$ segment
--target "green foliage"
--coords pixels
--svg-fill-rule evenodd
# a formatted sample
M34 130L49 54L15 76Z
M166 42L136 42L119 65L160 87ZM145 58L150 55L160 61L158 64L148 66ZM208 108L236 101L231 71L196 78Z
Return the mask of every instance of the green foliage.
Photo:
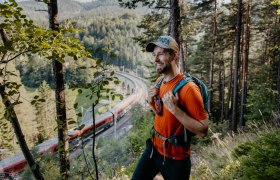
M137 27L141 29L142 31L142 33L141 34L134 37L134 40L139 43L139 44L142 48L144 50L148 42L154 41L156 39L160 36L166 34L167 34L167 30L168 20L167 11L163 10L162 13L156 11L152 11L150 14L144 15L144 16L140 23Z
M271 4L274 5L280 5L280 0L272 0ZM280 16L280 9L277 9L277 14L279 14Z
M273 179L273 176L264 175L263 177L253 178L255 177L244 175L248 172L254 174L264 174L265 169L279 164L279 156L277 153L279 150L279 129L273 123L269 122L267 123L248 123L248 128L235 134L224 133L223 130L213 128L210 124L211 130L209 133L211 140L208 144L202 143L204 144L198 143L192 146L192 160L193 164L192 168L191 179L221 179L225 180L238 179ZM279 173L279 168L275 172L277 176ZM255 168L254 172L251 171Z
M54 156L54 155L50 153L49 155L48 153L42 154L38 154L38 149L35 148L31 150L31 151L34 157L35 160L36 158L36 164L40 166L40 169L45 179L58 179L60 178L59 167L59 160L58 156ZM20 177L23 179L31 179L32 175L31 168L28 166L23 172Z
M20 75L23 83L25 87L33 88L37 88L41 85L42 81L46 81L51 87L54 87L53 77L52 70L52 65L51 61L49 61L37 55L33 55L26 60L25 61L17 62L17 68L20 72Z
M219 179L224 180L226 179L231 180L236 179L240 179L241 174L240 170L241 166L240 168L240 162L237 160L233 161L231 161L226 165L225 166L221 171L219 174L218 180Z
M280 171L279 167L280 161L280 153L279 155L280 147L280 131L278 130L275 132L266 134L261 137L257 140L250 144L238 146L235 150L235 152L243 152L244 155L240 157L240 164L241 164L240 168L242 171L244 179L268 179L275 180L280 178Z
M93 49L104 48L108 48L110 49L109 53L105 51L100 51L93 54L94 58L104 58L106 62L119 66L124 66L125 68L134 69L138 65L145 63L148 59L146 54L141 51L138 45L134 42L132 38L140 33L139 29L137 28L137 24L139 21L139 16L135 16L134 14L124 14L118 17L109 18L97 17L93 19L87 19L79 21L76 26L80 29L84 29L84 32L75 35L85 44L85 46ZM110 53L116 54L111 56Z
M232 153L235 158L238 158L244 155L247 156L249 151L253 149L253 143L251 142L246 142L241 144L236 148L234 149Z
M7 71L6 65L21 55L29 56L38 54L41 57L45 57L45 60L55 60L62 64L65 63L65 57L71 58L77 61L80 57L88 58L95 62L94 64L90 64L87 68L91 68L95 70L91 77L98 77L94 75L96 74L100 75L105 73L107 69L102 58L97 59L93 59L91 53L97 53L97 50L93 51L87 50L77 39L70 35L80 32L68 24L68 27L60 26L58 31L54 30L46 29L41 28L33 24L32 20L27 20L25 15L21 14L22 9L18 7L16 1L10 0L4 4L0 4L1 8L0 13L0 18L5 20L0 25L1 36L3 41L0 45L1 67L0 81L1 87L1 95L4 102L9 98L14 100L11 107L6 107L5 117L10 120L10 119L15 117L14 106L23 103L19 100L20 94L19 88L20 88L21 84L8 80L7 75L18 76L10 71ZM37 120L41 120L38 127L42 134L38 135L39 142L43 141L46 137L45 126L41 123L46 123L47 118L43 109L47 104L41 105L46 102L45 96L49 96L44 93L48 90L41 88L40 95L35 95L33 101L32 99L31 104L36 105L38 118ZM118 82L116 77L105 77L103 78L97 78L92 82L86 83L81 86L90 90L89 98L92 99L93 96L97 96L97 100L94 101L93 104L98 104L101 90L105 90L110 81ZM59 125L56 127L67 131L67 127L61 127L61 121L59 117L56 122ZM30 126L29 129L32 134L34 139L37 137L36 132ZM103 50L110 55L108 57L112 58L116 57L107 49L103 48ZM58 152L61 152L64 142L59 141ZM68 100L68 107L71 108L71 104L72 100ZM59 104L60 107L67 106L66 104ZM70 118L64 119L66 123ZM25 143L25 139L23 138L23 142ZM24 150L28 152L28 148ZM43 87L46 88L46 83ZM47 124L48 127L51 124ZM52 168L56 168L53 165ZM16 99L13 97L17 96Z
M100 153L97 155L98 161L99 169L103 174L104 179L120 178L121 179L130 177L141 154L144 149L147 138L150 138L150 132L153 122L153 116L151 112L146 112L140 104L137 104L127 113L131 114L130 120L132 120L133 126L128 133L127 137L118 139L114 139L102 138L97 141L96 147ZM90 156L87 148L86 150L86 157ZM88 160L92 163L92 158ZM91 149L92 147L88 148Z
M251 120L260 120L267 119L269 118L276 107L277 94L273 87L274 85L274 81L271 77L271 68L267 66L262 65L262 69L255 74L255 78L251 83L249 91L248 102L248 109L249 111L247 115L247 118Z
M152 126L153 126L153 118L151 113L149 112L144 112L141 108L139 104L137 104L131 112L133 116L131 117L133 125L133 130L129 133L128 138L129 141L132 147L131 146L133 152L139 155L142 152L145 145L146 140L151 137L151 134L150 134Z

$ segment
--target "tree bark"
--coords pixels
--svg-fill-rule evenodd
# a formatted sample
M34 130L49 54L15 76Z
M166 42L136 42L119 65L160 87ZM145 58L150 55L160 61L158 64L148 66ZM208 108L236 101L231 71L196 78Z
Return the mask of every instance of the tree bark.
M280 127L280 51L278 48L278 66L277 81L277 85L278 97L278 101L277 103L278 107L277 122L277 126ZM278 22L276 23L280 24L280 17L278 17ZM278 35L278 43L280 39L279 33ZM279 32L279 30L277 31ZM278 7L279 9L279 6ZM277 56L276 57L277 59Z
M242 0L238 0L237 7L238 10L237 15L236 36L235 34L235 38L236 39L235 46L235 56L233 64L233 73L234 71L233 78L233 97L232 116L232 120L231 118L232 124L231 130L234 132L237 132L237 126L238 108L237 110L238 104L238 79L239 71L240 53L240 44L242 28Z
M219 85L220 93L219 92L220 108L220 122L223 122L224 118L224 98L225 100L224 96L225 92L224 94L225 84L225 70L224 63L223 58L220 64L219 83L220 81Z
M250 21L251 15L251 1L249 1L247 5L246 16L245 22L244 39L244 44L242 52L242 75L241 100L240 119L240 126L243 127L245 126L245 122L244 115L246 111L247 97L247 88L248 70L249 53L250 41L250 31L251 19Z
M175 39L179 46L180 51L181 51L179 55L179 64L180 70L181 72L185 72L185 65L184 61L183 56L182 54L184 53L183 50L180 36L181 20L180 11L179 0L169 0L170 8L170 16L169 25L168 34Z
M235 42L234 35L232 35L233 40L232 43L231 53L230 70L230 76L229 83L228 94L226 102L227 103L226 110L225 115L226 113L226 119L229 119L231 110L232 110L232 101L233 87L232 89L233 85L233 67L234 51L234 46ZM231 127L231 121L228 122L230 122L229 127Z
M280 54L279 52L278 59L278 72L277 83L278 97L278 108L277 121L279 127L280 125Z
M179 37L181 37L180 46L180 58L179 56L180 60L179 58L180 66L180 70L183 74L184 73L186 72L186 68L185 55L184 41L182 40L182 36Z
M52 60L53 70L55 83L55 87L56 109L57 114L58 136L58 151L60 163L60 172L63 180L64 179L69 179L70 163L69 156L69 152L68 131L68 126L66 116L65 92L64 78L63 69L63 64L58 61L54 59ZM52 0L48 3L49 23L50 29L57 31L59 31L58 15L58 11L57 0Z
M211 115L212 98L213 90L213 84L214 68L215 56L216 46L217 28L217 22L216 18L217 12L217 2L218 1L214 0L214 11L212 21L212 37L211 54L210 64L209 77L209 99L208 110Z

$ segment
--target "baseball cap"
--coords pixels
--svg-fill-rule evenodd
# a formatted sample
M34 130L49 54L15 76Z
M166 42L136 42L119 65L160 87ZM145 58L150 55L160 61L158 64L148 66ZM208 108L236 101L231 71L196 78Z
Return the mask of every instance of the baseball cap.
M156 41L148 43L146 47L146 51L149 52L153 52L153 51L156 45L157 46L162 47L162 48L167 49L171 49L177 52L179 51L179 48L177 43L174 38L173 38L170 36L160 36Z

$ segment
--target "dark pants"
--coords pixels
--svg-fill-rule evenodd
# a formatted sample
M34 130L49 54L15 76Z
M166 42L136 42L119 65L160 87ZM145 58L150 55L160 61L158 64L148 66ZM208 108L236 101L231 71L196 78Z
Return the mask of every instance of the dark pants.
M146 148L139 161L132 177L132 180L151 180L160 172L165 180L188 180L190 175L191 167L191 162L189 157L185 159L181 160L174 160L170 158L165 158L165 162L164 160L164 156L158 153L156 149L154 148L150 139L148 139L146 143ZM150 157L152 150L153 147L153 153L151 159Z

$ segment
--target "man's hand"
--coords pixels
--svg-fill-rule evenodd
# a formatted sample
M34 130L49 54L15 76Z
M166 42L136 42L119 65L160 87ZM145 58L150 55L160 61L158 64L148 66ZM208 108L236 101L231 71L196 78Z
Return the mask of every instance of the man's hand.
M155 85L153 88L152 86L149 90L148 88L148 102L149 104L153 104L154 100L153 100L156 95L157 95L159 91L159 87L158 89Z
M179 99L178 94L177 92L175 96L174 96L171 91L167 93L163 96L162 100L163 102L163 103L168 110L173 114L175 113L175 108L177 107L178 101Z

